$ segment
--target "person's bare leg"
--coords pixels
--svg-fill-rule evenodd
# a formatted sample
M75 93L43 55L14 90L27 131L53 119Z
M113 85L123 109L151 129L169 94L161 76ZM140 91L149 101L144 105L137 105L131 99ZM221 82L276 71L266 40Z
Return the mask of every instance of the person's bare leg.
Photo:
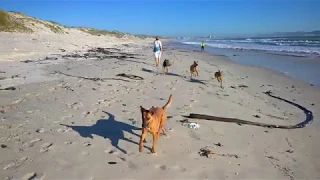
M156 66L157 68L158 66L158 58L155 58Z

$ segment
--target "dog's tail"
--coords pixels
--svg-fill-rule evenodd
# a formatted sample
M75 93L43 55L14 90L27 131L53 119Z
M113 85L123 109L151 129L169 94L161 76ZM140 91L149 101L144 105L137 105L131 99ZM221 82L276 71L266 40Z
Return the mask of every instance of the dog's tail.
M172 101L172 95L170 95L169 98L168 102L162 107L162 109L166 109L167 107L171 105Z

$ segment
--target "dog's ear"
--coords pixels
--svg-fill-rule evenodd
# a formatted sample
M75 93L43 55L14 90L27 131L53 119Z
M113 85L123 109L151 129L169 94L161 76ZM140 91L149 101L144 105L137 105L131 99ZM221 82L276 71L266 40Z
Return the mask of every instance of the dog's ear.
M146 111L146 109L145 109L141 106L140 105L140 109L142 113Z

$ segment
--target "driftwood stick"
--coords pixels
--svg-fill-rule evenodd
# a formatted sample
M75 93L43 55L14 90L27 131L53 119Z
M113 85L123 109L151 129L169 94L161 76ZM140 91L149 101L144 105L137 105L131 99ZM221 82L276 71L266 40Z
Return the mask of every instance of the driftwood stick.
M236 123L240 125L244 124L257 126L271 128L277 128L288 129L292 129L292 126L285 126L277 125L267 124L256 122L255 122L244 120L239 119L235 118L229 118L214 116L200 114L196 114L192 113L188 116L186 117L194 119L200 119L214 121L223 122L227 122Z
M212 121L227 122L236 123L240 125L245 124L250 125L263 127L270 128L290 129L302 128L306 126L312 122L313 120L313 113L304 107L300 105L277 96L271 95L271 92L269 91L267 92L265 92L263 93L269 96L280 100L288 103L299 108L300 109L305 113L306 117L306 119L302 122L295 125L281 125L267 124L258 122L254 122L245 120L243 120L236 118L229 118L214 116L199 114L192 113L188 116L184 116L188 118L199 119L208 120Z

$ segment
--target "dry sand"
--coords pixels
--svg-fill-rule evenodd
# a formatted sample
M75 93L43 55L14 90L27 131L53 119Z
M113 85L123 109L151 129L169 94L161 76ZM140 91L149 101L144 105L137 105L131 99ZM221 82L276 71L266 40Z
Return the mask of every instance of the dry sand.
M161 74L161 68L155 68L152 53L151 40L124 40L93 36L73 35L50 36L1 33L0 38L7 46L1 46L0 77L5 77L0 82L2 89L13 85L16 90L0 90L0 158L0 179L7 179L185 179L320 179L320 136L319 129L320 97L319 89L270 70L237 64L222 56L212 56L204 53L168 48L163 53L162 60L169 59L173 62L168 75ZM182 115L193 113L199 113L224 117L233 117L250 121L284 125L296 124L305 120L306 116L300 109L285 102L270 97L262 93L269 90L275 95L302 105L313 112L314 122L305 128L289 130L267 128L229 123L191 119L188 120L200 124L200 129L191 129L182 125L179 121L185 119ZM167 110L170 117L165 124L168 137L161 136L157 143L157 154L151 154L152 136L148 135L143 152L139 154L138 147L141 123L140 104L149 109L152 105L163 106L171 93L173 97L173 103ZM95 47L114 48L108 50L119 53L99 54L100 58L95 58L92 53L86 57L68 58L62 56L75 53L82 55L88 50ZM199 60L200 76L190 80L188 69L194 60ZM223 73L224 89L220 88L213 75L219 68ZM209 158L198 155L200 149L206 146L214 152ZM115 76L120 73L133 74L144 78L144 81ZM239 88L238 85L247 85L247 88ZM91 77L97 79L85 79L80 77ZM24 60L32 60L28 63L20 62ZM127 58L119 56L135 57Z

